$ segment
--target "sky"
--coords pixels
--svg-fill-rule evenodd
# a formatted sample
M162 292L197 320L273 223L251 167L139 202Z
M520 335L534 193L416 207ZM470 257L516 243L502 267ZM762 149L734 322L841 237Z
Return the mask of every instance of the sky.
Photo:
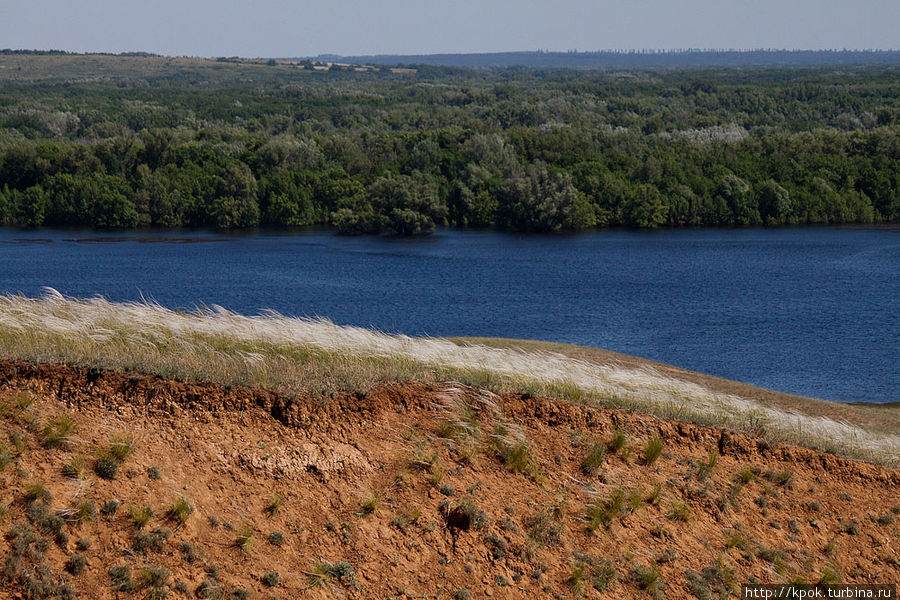
M900 49L900 0L409 0L0 0L0 48L57 49L81 52L149 51L165 55L271 57L315 56L326 53L346 55L456 53L531 50L672 49L677 48Z

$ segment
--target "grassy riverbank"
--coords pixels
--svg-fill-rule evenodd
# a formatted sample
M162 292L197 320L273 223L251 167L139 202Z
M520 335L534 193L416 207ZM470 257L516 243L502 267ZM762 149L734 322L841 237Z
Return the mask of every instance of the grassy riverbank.
M332 395L348 391L361 393L390 381L458 382L495 391L554 398L576 403L632 409L660 417L726 427L758 434L771 443L787 441L849 457L866 459L892 466L900 462L900 413L896 407L859 407L790 396L595 349L511 340L430 339L388 335L364 329L338 326L327 321L289 318L273 313L249 317L214 308L192 313L178 312L150 303L113 303L100 298L85 300L66 298L52 291L40 298L0 296L0 357L41 362L58 362L104 369L130 370L225 385L260 387L285 394Z

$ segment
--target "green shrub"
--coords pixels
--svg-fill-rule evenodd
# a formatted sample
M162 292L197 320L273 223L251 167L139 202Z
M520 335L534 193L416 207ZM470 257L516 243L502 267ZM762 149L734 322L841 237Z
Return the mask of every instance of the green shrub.
M265 574L262 578L262 582L268 587L274 587L280 584L280 578L277 572L272 571Z

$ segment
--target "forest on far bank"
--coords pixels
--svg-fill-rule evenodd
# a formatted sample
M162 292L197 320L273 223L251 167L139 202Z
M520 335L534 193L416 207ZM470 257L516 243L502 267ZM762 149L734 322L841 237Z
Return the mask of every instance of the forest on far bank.
M423 66L398 72L337 66L316 71L309 62L204 60L143 56L120 57L0 55L0 226L85 226L99 228L184 227L332 226L345 233L421 234L439 225L546 232L604 227L730 226L900 221L900 68L894 66L650 70L472 69Z

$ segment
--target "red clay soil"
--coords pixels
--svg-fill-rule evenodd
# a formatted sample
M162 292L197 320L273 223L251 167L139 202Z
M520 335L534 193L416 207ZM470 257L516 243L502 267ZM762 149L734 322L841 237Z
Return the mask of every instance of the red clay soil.
M497 398L503 414L485 410L477 415L485 436L474 454L441 435L443 387L416 383L388 384L361 395L326 398L289 398L268 392L55 365L0 362L0 517L5 538L0 545L0 598L40 597L113 598L320 598L524 598L627 597L708 598L739 591L740 583L820 582L896 583L900 578L900 472L797 447L770 447L752 436L630 413L513 396ZM97 455L125 432L133 437L134 448L110 481L93 472ZM489 441L496 424L524 431L529 451L502 457ZM607 452L599 469L589 476L581 465L595 442L610 446L617 431L626 432L626 448ZM74 419L74 430L56 446L44 428L65 413ZM131 576L132 591L114 591L110 569L120 565ZM166 512L183 496L194 510L182 526ZM643 458L647 442L656 435L663 441L662 454L650 465ZM139 530L129 512L149 505L154 516ZM65 477L62 468L80 456L85 466L79 478ZM120 501L116 514L104 515L99 508L113 499ZM83 572L70 559L74 553L87 559ZM81 504L84 518L79 523L70 509ZM235 542L242 533L250 536L243 549ZM608 501L623 492L622 505ZM61 510L65 523L50 518Z

